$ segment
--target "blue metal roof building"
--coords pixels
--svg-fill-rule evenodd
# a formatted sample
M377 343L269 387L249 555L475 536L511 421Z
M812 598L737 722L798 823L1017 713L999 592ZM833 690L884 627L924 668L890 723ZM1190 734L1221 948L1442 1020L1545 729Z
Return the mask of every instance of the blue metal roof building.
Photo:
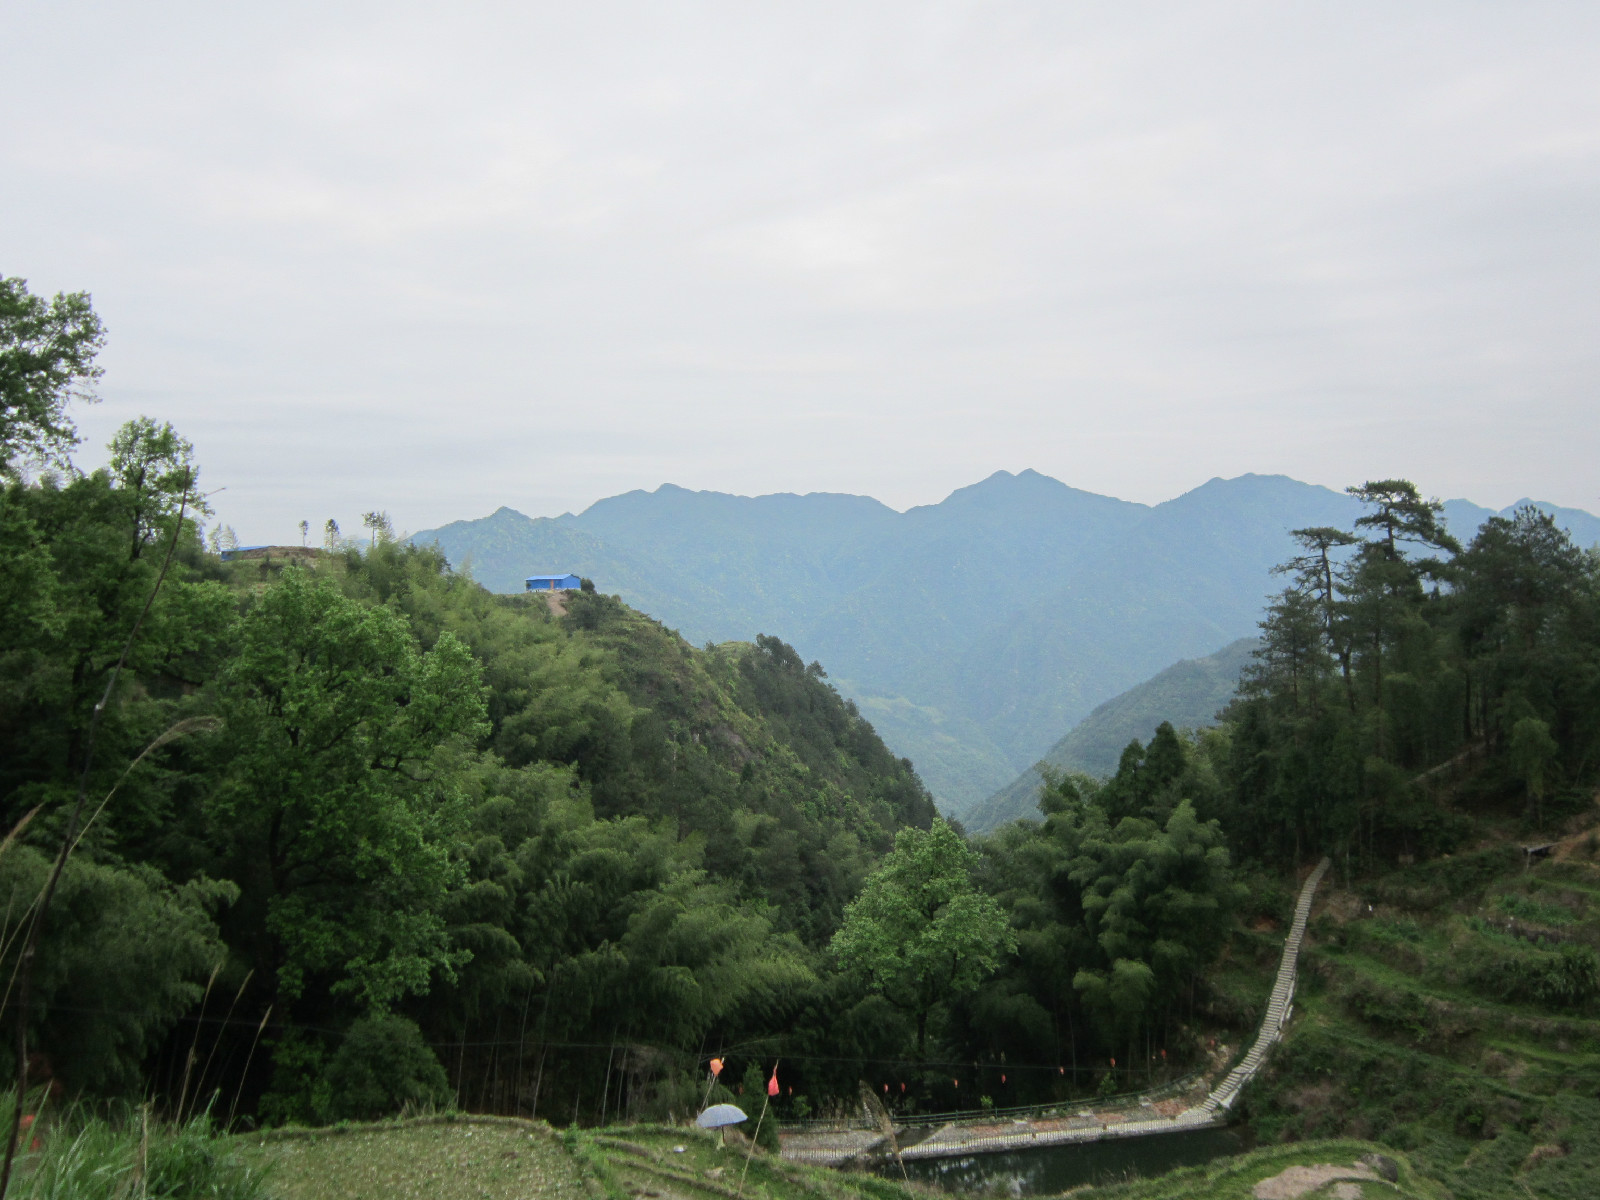
M527 591L542 591L575 590L580 588L581 580L578 575L569 573L557 575L537 575L525 578L525 587Z

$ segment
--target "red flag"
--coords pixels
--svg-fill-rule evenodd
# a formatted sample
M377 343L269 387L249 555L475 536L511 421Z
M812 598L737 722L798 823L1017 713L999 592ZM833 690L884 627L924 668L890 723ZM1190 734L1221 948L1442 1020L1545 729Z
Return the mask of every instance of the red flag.
M724 1064L722 1058L712 1058L709 1063L709 1068L712 1075L715 1078L719 1076Z
M771 1077L767 1086L767 1092L768 1096L778 1096L780 1089L775 1066Z

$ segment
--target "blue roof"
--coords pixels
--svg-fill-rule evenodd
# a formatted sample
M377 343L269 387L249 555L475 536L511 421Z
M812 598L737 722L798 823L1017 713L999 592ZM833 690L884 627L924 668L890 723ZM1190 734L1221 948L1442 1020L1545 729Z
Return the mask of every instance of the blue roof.
M525 578L525 590L533 591L578 590L581 586L581 579L575 572L556 575L533 575Z

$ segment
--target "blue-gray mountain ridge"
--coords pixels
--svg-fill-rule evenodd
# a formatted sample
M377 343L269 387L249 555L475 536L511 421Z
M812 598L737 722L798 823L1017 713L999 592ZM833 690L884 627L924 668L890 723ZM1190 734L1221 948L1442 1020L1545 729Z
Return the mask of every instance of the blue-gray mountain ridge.
M826 666L842 694L854 699L895 752L912 759L945 811L959 814L1013 781L1094 707L1179 660L1203 656L1254 631L1266 596L1281 586L1270 570L1293 552L1288 530L1312 524L1350 527L1360 507L1347 495L1280 476L1218 477L1166 503L1148 506L1078 490L1031 470L997 473L934 504L899 512L869 497L826 493L746 497L665 486L599 500L581 513L534 519L508 508L413 535L418 544L438 543L451 562L494 591L519 591L528 574L573 570L698 642L752 639L756 633L775 634ZM1600 519L1578 510L1550 508L1584 546L1600 542ZM1451 500L1445 514L1457 536L1468 537L1492 510Z

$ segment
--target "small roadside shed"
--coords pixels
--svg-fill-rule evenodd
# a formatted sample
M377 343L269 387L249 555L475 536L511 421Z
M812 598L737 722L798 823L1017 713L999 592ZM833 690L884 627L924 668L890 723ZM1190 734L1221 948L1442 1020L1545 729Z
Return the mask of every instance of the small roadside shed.
M538 575L525 578L525 591L548 591L579 590L581 583L580 576L568 572L568 574Z

